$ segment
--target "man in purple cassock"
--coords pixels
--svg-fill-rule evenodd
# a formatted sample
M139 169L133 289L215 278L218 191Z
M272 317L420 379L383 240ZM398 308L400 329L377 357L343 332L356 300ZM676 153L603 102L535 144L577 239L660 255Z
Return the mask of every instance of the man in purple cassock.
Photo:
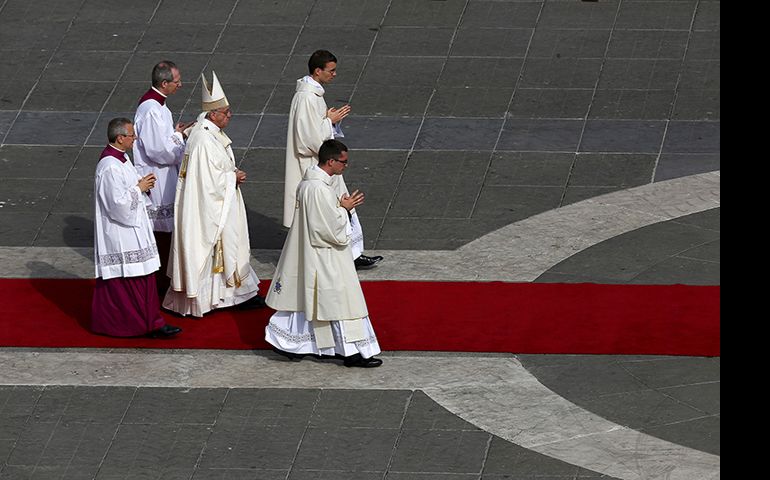
M154 273L158 270L160 264L158 252L146 206L150 203L149 193L156 181L153 173L140 177L126 153L132 146L136 137L132 121L125 118L115 118L108 124L108 136L109 144L103 151L96 168L94 193L95 207L94 253L96 282L92 305L91 330L96 333L119 337L146 336L157 338L171 337L181 332L180 328L166 324L160 313L160 306Z

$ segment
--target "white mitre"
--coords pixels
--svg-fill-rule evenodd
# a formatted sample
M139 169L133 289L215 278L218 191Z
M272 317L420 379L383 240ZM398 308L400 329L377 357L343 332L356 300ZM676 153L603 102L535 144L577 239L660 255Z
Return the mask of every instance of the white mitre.
M229 103L214 71L212 69L212 84L210 88L203 73L201 73L202 85L202 110L205 112L229 106Z

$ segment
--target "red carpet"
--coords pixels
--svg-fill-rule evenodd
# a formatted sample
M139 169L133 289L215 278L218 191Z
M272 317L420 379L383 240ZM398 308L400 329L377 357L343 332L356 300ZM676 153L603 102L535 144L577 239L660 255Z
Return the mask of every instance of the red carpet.
M371 318L383 350L423 350L485 352L586 354L654 354L720 356L720 286L666 286L575 284L439 282L408 282L384 281L362 283ZM174 340L124 339L92 335L88 330L93 280L0 279L0 300L4 307L0 315L0 345L35 347L108 347L266 349L264 327L272 313L271 309L211 313L202 319L167 317L168 322L183 327L184 332ZM269 287L269 280L261 284L262 293Z

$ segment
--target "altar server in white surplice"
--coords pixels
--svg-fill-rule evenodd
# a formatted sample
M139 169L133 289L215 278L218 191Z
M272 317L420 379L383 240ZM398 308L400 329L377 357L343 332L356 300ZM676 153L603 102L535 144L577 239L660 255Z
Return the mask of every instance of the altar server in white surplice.
M198 116L197 123L190 131L176 189L174 226L171 249L171 285L163 303L163 307L183 315L201 316L211 310L234 306L241 308L252 308L264 306L264 298L258 295L258 278L250 264L250 246L246 212L240 188L246 177L245 173L237 168L229 137L223 131L232 117L230 106L215 73L212 72L211 88L202 74L202 113Z
M172 114L165 102L167 97L176 93L182 87L181 74L174 62L164 60L155 65L151 74L152 86L141 98L133 120L137 137L133 150L135 166L140 175L155 174L156 183L149 196L152 203L147 208L148 214L153 224L153 229L161 261L161 267L157 275L158 291L163 296L169 285L167 266L173 222L174 202L179 169L184 153L186 136L183 132L193 123L179 123L174 126Z
M157 249L146 207L150 202L147 194L156 185L155 176L151 173L143 177L139 175L125 152L132 147L135 137L133 125L128 118L114 118L108 125L108 146L103 150L95 171L94 192L95 205L94 230L94 249L96 282L92 303L91 331L101 334L123 337L147 335L154 337L170 337L179 333L182 329L166 324L161 315L154 274L158 270L159 262Z
M339 196L332 179L345 171L348 161L347 146L336 140L326 140L319 149L319 164L308 167L297 190L297 198L293 221L282 251L266 302L269 306L277 311L271 318L266 328L266 341L271 344L276 352L293 360L298 360L307 355L344 357L344 366L369 368L381 365L382 361L373 356L381 352L368 315L368 311L350 251L351 235L350 212L364 201L364 195L357 191Z
M325 50L318 50L312 54L308 62L309 75L297 80L295 94L293 98L289 115L285 169L284 204L283 225L288 228L291 224L295 209L296 189L305 172L310 166L318 163L318 150L325 140L343 136L339 123L350 113L350 105L345 105L339 108L328 108L324 99L324 85L331 83L337 75L337 59L332 53ZM363 233L357 214L354 209L350 219L353 230L353 236L351 242L351 254L355 260L356 268L365 269L374 267L383 257L363 255L364 245ZM339 195L348 193L344 178L340 175L333 178L333 186Z

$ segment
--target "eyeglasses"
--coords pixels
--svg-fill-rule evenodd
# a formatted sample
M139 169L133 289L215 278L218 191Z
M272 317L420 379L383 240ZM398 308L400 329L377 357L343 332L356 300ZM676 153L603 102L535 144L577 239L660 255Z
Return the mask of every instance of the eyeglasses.
M176 84L178 86L180 86L182 83L181 79L179 80L166 80L166 82Z
M350 160L345 160L333 159L336 161L343 164L347 165L349 161Z
M138 137L134 134L118 134L125 137L137 138L135 137Z

